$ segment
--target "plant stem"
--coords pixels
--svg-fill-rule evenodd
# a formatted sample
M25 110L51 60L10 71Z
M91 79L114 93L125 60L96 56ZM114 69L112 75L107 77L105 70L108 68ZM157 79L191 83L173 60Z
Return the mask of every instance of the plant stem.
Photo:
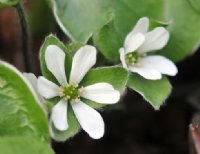
M26 72L30 72L31 70L30 58L29 47L29 38L28 25L25 14L22 4L23 3L18 3L16 6L16 7L20 21L21 27L21 31L22 35L21 33L22 37L21 35L22 39L21 37L22 41L21 41L22 43L22 49L24 64L25 70Z

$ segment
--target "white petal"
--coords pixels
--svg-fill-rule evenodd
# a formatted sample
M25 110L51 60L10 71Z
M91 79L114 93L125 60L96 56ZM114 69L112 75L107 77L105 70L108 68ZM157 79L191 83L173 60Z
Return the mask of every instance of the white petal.
M54 45L49 45L46 50L45 55L45 59L47 67L52 74L53 74L60 84L60 85L65 86L67 85L67 80L65 72L65 56L64 51L61 50L58 46Z
M104 122L100 114L95 110L89 106L84 103L80 101L81 102L72 102L71 104L74 112L83 130L85 130L89 135L91 137L95 139L98 139L102 137L104 133Z
M129 68L131 72L133 72L137 73L146 79L151 80L158 80L162 78L162 77L161 73L156 70L143 67L143 66L138 67L134 67L130 66Z
M37 77L32 73L23 73L24 77L28 80L35 91L36 93L38 98L37 102L41 108L42 108L45 113L47 112L45 106L44 107L45 101L42 97L38 92L37 87Z
M160 72L160 73L172 76L175 76L176 75L178 71L177 68L173 62L166 58L162 56L149 56L142 58L140 62L141 63L147 68L154 69Z
M58 96L59 88L56 84L50 81L43 77L39 77L38 80L37 85L37 89L40 95L41 95L45 98L48 99Z
M74 56L72 64L72 67L70 75L70 84L74 83L78 84L89 70L96 62L96 56L97 52L95 47L89 45L85 45L78 50Z
M119 51L120 55L120 59L122 63L122 66L126 69L128 69L125 59L125 53L124 48L120 48Z
M132 30L127 36L127 40L128 38L128 37L132 35L133 34L139 33L143 33L143 34L147 33L149 26L149 19L147 17L144 17L140 18Z
M64 100L61 100L52 108L51 119L56 129L60 130L61 131L67 130L68 129L67 114L67 106L68 102Z
M144 34L148 31L149 25L149 19L147 17L143 17L139 19L132 31L132 33L138 33L139 32Z
M120 94L119 91L115 90L111 84L105 83L98 83L85 87L84 88L82 93L81 96L85 98L93 101L98 103L105 104L113 104L118 102L120 98Z
M144 42L138 49L138 51L142 53L151 51L158 50L162 49L167 43L169 39L169 33L166 29L162 27L159 27L147 33L145 37L146 37L145 41Z
M24 77L28 80L34 89L35 90L37 90L37 77L32 73L23 73Z
M141 33L136 33L138 34L133 34L127 39L126 39L124 44L125 50L125 54L132 52L133 52L139 48L143 43L145 40L145 36Z

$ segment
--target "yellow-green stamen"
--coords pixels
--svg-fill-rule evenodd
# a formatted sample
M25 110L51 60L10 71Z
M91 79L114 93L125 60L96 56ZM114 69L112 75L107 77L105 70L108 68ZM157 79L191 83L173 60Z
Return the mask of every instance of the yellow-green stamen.
M73 85L68 85L70 86L60 87L59 94L60 97L65 99L66 100L71 100L69 101L78 100L80 99L80 91L78 87L79 86Z
M139 56L137 52L132 52L130 53L129 53L125 55L125 59L128 64L133 65L137 63Z

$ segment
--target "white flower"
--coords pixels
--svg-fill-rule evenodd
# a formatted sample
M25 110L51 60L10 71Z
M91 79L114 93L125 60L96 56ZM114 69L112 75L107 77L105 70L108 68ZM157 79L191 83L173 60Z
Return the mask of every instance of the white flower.
M161 79L163 74L174 76L176 75L178 71L174 63L168 59L163 56L157 55L148 55L147 57L147 53L153 51L161 49L167 44L169 37L169 33L166 29L162 27L158 27L148 32L149 23L149 19L147 17L143 17L138 21L136 25L130 33L126 36L124 44L124 48L120 48L119 53L120 51L120 59L124 68L126 68L128 71L137 73L147 79L154 80Z
M86 74L96 62L96 50L94 47L87 45L79 49L74 56L72 63L71 72L69 76L69 80L67 80L65 69L65 54L60 48L55 45L49 45L46 50L45 55L45 59L48 70L53 74L59 83L59 86L43 77L39 77L38 80L37 88L40 94L46 99L50 99L54 97L60 97L60 101L52 108L51 119L54 125L58 130L63 131L68 129L67 115L67 111L68 105L71 105L76 117L80 124L83 130L84 130L88 133L91 138L97 139L102 137L104 133L104 123L102 118L100 114L95 110L83 102L81 99L84 98L94 101L98 103L107 104L113 104L118 102L120 97L119 91L115 90L111 84L102 82L90 85L85 87L81 87L80 82Z

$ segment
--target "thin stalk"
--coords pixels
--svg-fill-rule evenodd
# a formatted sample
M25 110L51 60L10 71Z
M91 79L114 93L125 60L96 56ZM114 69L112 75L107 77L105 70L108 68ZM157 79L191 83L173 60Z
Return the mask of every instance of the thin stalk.
M20 21L21 27L21 34L22 32L21 36L22 42L21 40L22 44L22 49L24 64L25 70L26 72L30 72L31 70L30 56L29 45L29 36L28 25L25 14L22 4L23 3L18 3L16 6L16 7Z

